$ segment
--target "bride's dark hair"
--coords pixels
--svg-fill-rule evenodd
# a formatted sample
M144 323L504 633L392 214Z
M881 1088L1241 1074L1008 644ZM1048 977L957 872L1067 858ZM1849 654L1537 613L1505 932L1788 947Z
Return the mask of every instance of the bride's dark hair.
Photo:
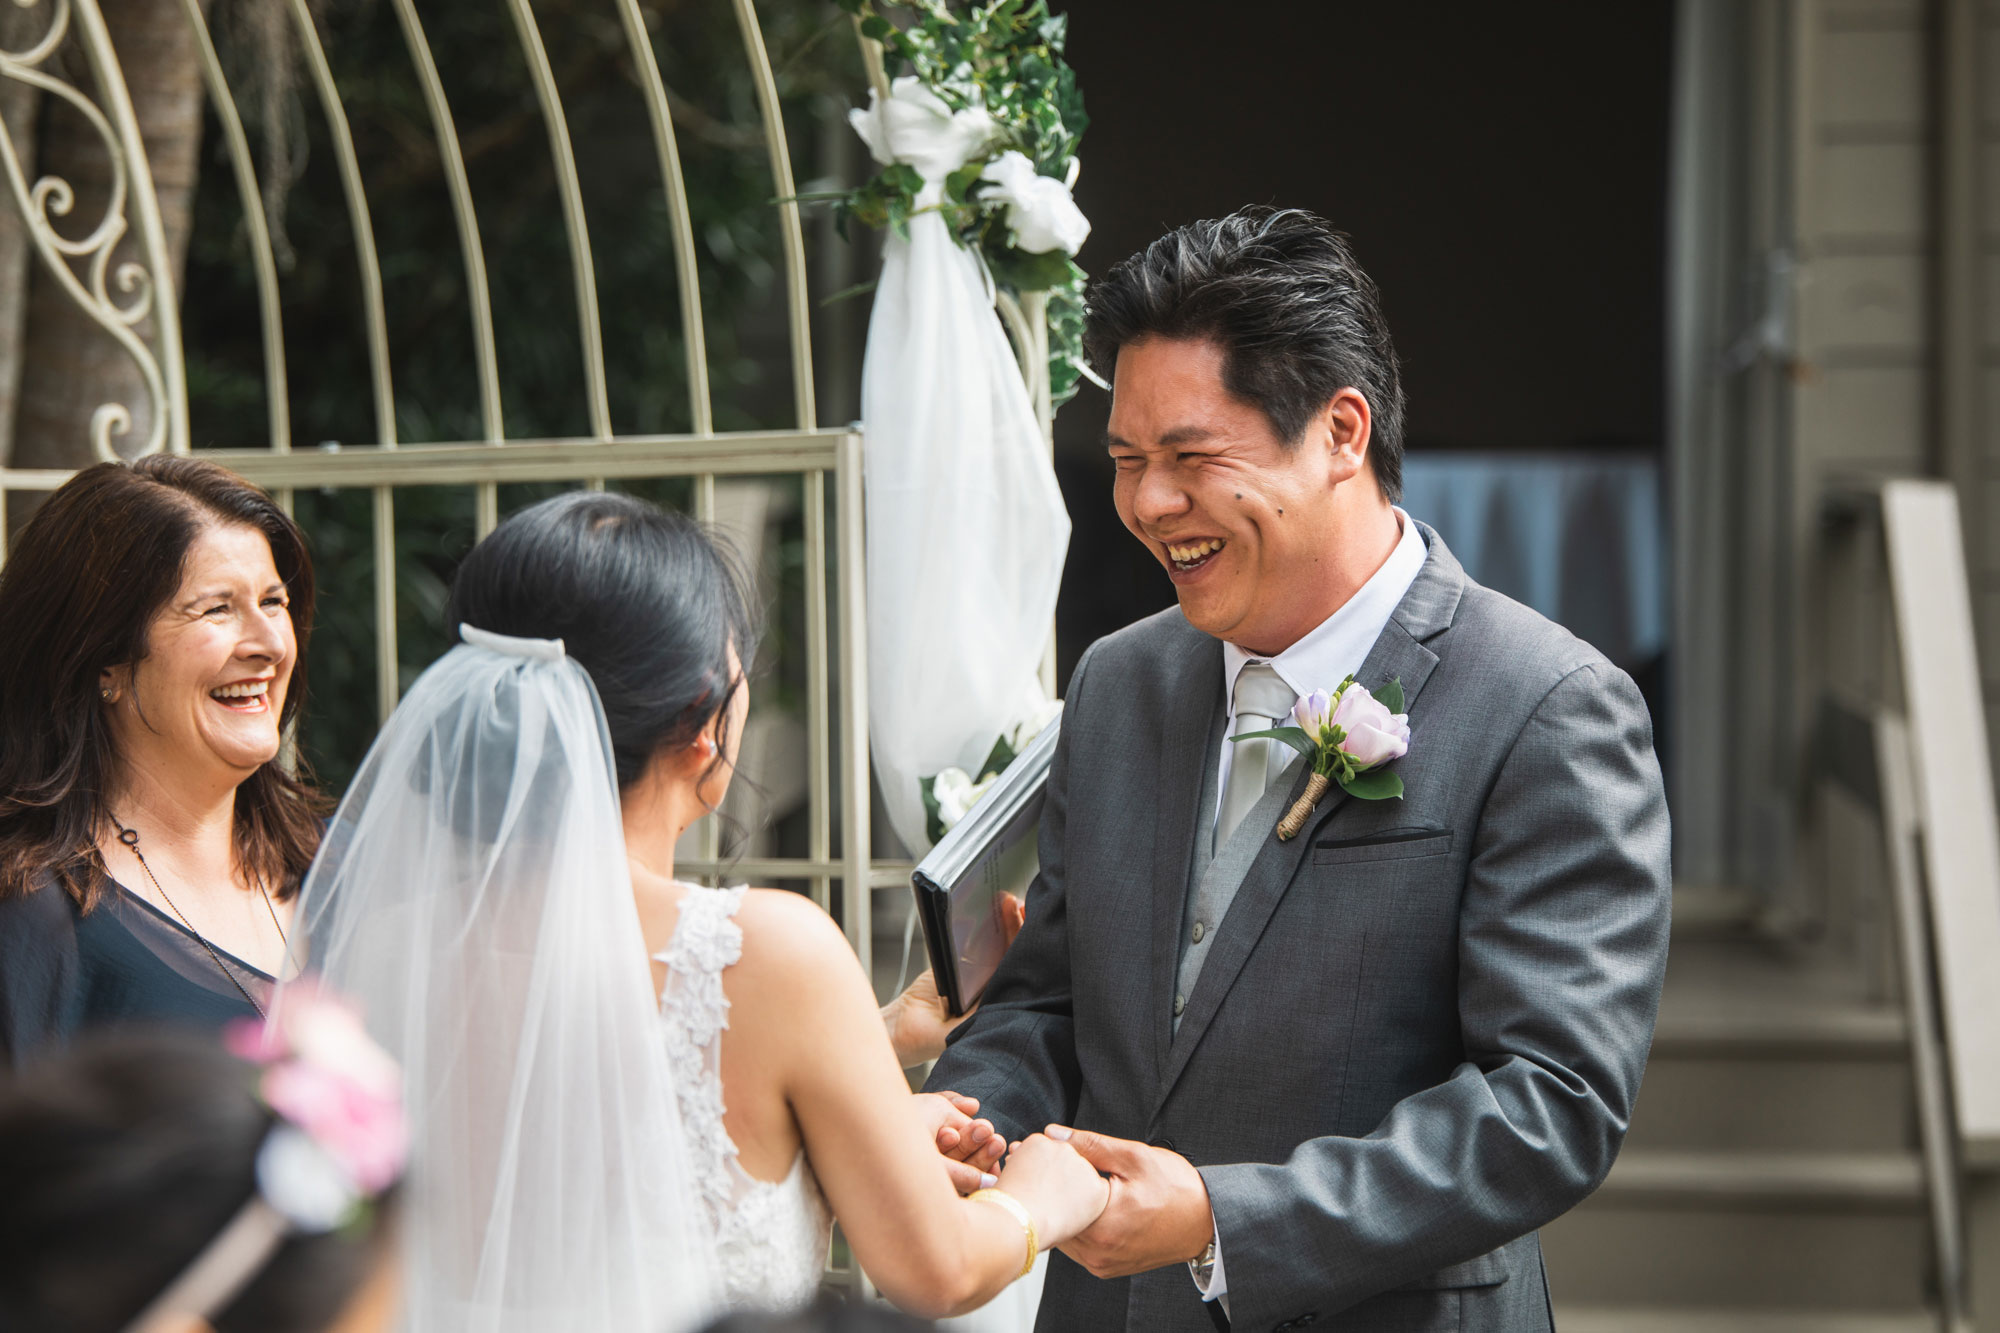
M470 553L457 572L447 607L447 621L516 637L558 639L590 675L603 705L620 787L633 785L657 753L690 745L744 685L743 673L730 671L729 650L733 643L746 671L755 651L760 622L738 561L725 543L689 518L623 494L585 491L555 496L512 515Z

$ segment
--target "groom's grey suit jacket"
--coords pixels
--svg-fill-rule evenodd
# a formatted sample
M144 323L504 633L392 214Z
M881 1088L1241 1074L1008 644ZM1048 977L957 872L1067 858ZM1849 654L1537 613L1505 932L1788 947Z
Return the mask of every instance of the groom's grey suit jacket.
M1626 1130L1651 1037L1667 949L1670 892L1667 812L1646 709L1632 681L1593 649L1526 608L1474 583L1427 527L1428 560L1358 674L1365 687L1401 679L1411 728L1403 800L1359 801L1335 789L1294 841L1265 837L1235 890L1176 1030L1172 1011L1199 841L1211 836L1215 762L1223 731L1221 646L1171 609L1094 643L1073 674L1040 837L1041 872L1028 897L1026 926L929 1081L971 1095L1010 1139L1058 1121L1177 1149L1202 1171L1220 1235L1234 1329L1543 1330L1550 1322L1536 1229L1575 1205L1604 1179ZM1037 1326L1041 1333L1208 1333L1213 1323L1184 1264L1107 1282L1054 1255Z

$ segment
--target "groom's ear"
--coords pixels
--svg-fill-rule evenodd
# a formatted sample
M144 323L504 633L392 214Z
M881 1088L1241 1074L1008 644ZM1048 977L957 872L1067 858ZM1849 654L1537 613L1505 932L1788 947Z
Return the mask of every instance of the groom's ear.
M1372 411L1365 396L1358 389L1347 387L1338 391L1309 423L1302 447L1314 449L1326 457L1330 482L1338 484L1359 476L1369 465L1368 451L1372 438Z

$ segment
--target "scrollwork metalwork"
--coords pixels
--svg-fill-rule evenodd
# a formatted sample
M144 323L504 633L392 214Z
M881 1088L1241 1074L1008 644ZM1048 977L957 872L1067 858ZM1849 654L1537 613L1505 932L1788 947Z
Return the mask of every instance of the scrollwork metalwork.
M71 183L50 173L30 183L4 118L0 115L0 158L23 223L48 269L83 313L121 345L141 373L150 409L149 433L136 454L156 453L171 442L186 448L178 397L171 399L161 361L136 328L157 310L156 333L163 343L170 339L169 364L178 372L177 322L172 317L170 288L162 293L155 275L167 273L156 217L137 237L147 262L126 260L113 264L113 255L128 233L127 205L138 191L145 207L152 205L150 178L115 57L92 0L76 0L85 20L76 31L120 126L80 89L41 68L71 33L73 0L51 0L51 23L43 37L24 52L0 50L0 77L36 88L75 109L105 145L112 174L103 214L84 238L70 239L57 230L55 219L69 216L77 196ZM109 462L122 458L113 441L132 432L131 405L108 401L93 410L88 431L96 454ZM43 0L11 0L21 10L38 8Z

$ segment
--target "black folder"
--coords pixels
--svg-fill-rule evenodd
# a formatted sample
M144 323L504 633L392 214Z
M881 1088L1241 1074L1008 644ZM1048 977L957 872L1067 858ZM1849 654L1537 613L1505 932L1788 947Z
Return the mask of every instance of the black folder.
M945 834L912 873L913 892L933 973L952 1016L962 1015L978 1002L1005 949L1001 931L1001 893L1023 896L1038 867L1037 836L1048 776L1060 731L1060 717L1049 723L1007 767L967 814Z

